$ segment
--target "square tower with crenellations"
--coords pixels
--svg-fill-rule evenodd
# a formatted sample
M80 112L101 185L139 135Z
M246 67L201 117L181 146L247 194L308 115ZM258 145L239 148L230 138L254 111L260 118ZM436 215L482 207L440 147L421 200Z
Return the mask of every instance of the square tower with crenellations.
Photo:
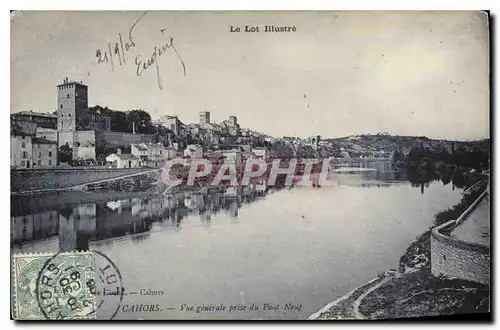
M57 96L58 108L57 112L58 116L58 130L61 132L72 132L83 129L88 126L88 86L87 86L80 82L70 82L66 77L62 84L57 86L58 91Z

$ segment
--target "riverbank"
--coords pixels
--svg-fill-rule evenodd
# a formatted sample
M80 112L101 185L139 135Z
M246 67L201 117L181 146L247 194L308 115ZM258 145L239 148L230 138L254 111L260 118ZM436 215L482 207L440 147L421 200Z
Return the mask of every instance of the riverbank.
M122 176L140 173L152 170L148 168L133 168L127 169L105 168L98 168L86 167L84 168L66 168L34 169L11 170L10 180L11 194L30 194L64 190L74 186L110 179L117 178Z
M490 287L474 282L457 279L449 279L442 277L436 277L431 274L431 256L430 235L430 228L413 242L401 258L398 270L391 270L382 274L360 287L329 304L316 313L311 315L309 319L325 320L342 319L386 319L420 317L478 313L490 313ZM449 209L441 212L436 215L433 227L437 226L457 218L474 203L483 192L486 184L482 183L466 193L460 203Z

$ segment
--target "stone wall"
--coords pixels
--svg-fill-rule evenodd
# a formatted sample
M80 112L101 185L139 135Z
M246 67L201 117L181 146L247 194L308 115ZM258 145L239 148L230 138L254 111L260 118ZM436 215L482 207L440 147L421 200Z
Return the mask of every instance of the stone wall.
M73 149L73 159L81 159L85 160L90 159L96 160L96 132L92 130L87 131L79 131L75 132L75 139Z
M110 147L130 147L131 144L140 143L147 143L151 142L153 136L146 134L138 134L106 131L96 132L96 141L100 144L104 144Z
M445 234L451 230L456 224L456 220L452 220L444 224L433 229L431 233L431 268L432 274L436 276L443 275L447 277L464 279L489 285L490 281L490 248L482 245L466 242L452 238Z
M66 168L42 169L18 170L11 170L11 193L24 193L32 191L39 191L65 189L70 187L87 183L104 180L146 171L147 170L139 168L125 169L113 169L94 167L70 167Z
M36 132L36 137L44 138L51 141L58 142L58 131L54 129L40 128L37 127Z

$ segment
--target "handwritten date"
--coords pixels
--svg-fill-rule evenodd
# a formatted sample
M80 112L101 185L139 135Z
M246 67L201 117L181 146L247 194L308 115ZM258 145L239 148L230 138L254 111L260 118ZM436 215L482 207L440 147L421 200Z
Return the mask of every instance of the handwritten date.
M101 49L97 49L96 54L96 64L110 63L113 72L115 70L115 66L116 56L118 59L120 66L126 64L127 60L126 54L132 49L136 47L133 37L133 31L136 26L140 21L148 12L144 12L134 23L131 27L128 33L128 40L124 41L121 33L118 33L118 42L112 43L108 43L107 50Z
M109 64L114 72L117 65L121 66L126 64L130 55L131 50L138 46L134 40L133 33L136 26L147 13L146 11L134 23L131 27L128 33L128 39L124 39L120 32L118 35L117 42L107 44L107 49L97 49L95 54L96 58L96 62L98 65L105 64ZM163 88L162 80L160 72L160 66L159 59L162 55L174 52L182 68L183 75L186 76L186 67L184 62L176 48L174 43L174 39L171 35L166 41L159 45L154 47L152 51L146 56L136 54L134 62L137 76L141 76L145 72L151 67L155 68L158 87L162 90ZM161 29L162 35L167 29Z

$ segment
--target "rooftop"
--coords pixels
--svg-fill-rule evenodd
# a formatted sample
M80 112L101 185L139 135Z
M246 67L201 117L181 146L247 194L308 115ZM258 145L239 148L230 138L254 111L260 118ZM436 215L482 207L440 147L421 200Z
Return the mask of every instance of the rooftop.
M82 83L84 82L80 81L81 82L75 81L69 81L68 77L66 77L63 81L63 83L59 85L57 85L57 87L71 85L81 85L79 86L89 87L86 85Z
M146 145L141 143L142 144L132 144L132 146L133 146L139 150L144 151L148 149Z
M16 113L12 113L11 116L24 115L36 116L43 117L53 118L57 118L57 116L49 113L47 113L35 112L31 110L29 111L21 111Z
M11 128L11 135L14 136L30 136L32 135L28 133L16 128Z
M52 141L44 138L38 137L33 137L32 139L32 143L35 144L57 144L57 142L56 141Z
M151 148L156 147L163 147L163 144L161 143L139 143L137 144L133 144L130 146L134 146L139 150L143 151L148 150L151 146Z
M131 154L115 154L116 156L122 160L138 160L140 159L135 156Z

